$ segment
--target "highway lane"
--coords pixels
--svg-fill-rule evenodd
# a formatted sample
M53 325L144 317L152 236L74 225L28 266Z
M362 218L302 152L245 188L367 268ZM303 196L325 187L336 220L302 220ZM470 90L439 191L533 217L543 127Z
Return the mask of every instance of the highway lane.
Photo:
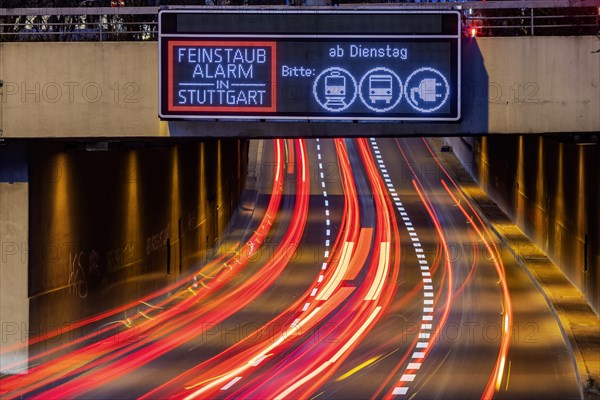
M0 380L5 397L76 398L328 398L354 399L391 397L408 398L579 398L579 390L570 357L551 312L532 283L474 213L423 139L378 139L268 140L262 167L272 185L263 185L262 204L256 212L254 232L226 238L224 246L238 251L201 268L199 273L182 283L174 296L159 296L166 310L147 314L148 320L131 343L74 344L72 354L31 370L28 375Z
M415 202L403 201L410 216L422 212L423 201L414 197L419 188L431 201L432 210L437 216L451 251L450 264L454 275L452 307L444 328L410 384L408 395L415 394L417 398L472 398L481 396L490 382L492 391L486 394L499 398L579 398L579 391L571 359L554 318L541 296L515 261L480 222L435 159L427 145L421 138L409 139L378 139L382 156L395 187L407 196L413 195ZM505 272L506 296L502 289L502 279L495 260ZM438 299L433 319L439 318L441 305ZM502 347L507 335L509 347L504 355ZM417 232L422 230L427 236L427 227L416 227ZM501 370L494 376L494 365L501 366ZM504 323L509 316L512 320L509 327ZM424 252L426 256L434 255L432 250ZM434 273L434 286L440 281Z
M98 346L87 346L74 352L77 353L77 357L67 357L61 360L62 364L54 362L54 365L45 365L35 370L31 371L27 376L8 378L2 381L3 390L21 387L25 393L31 394L44 389L43 396L47 396L58 395L63 396L78 393L84 390L91 390L89 375L92 374L96 381L94 386L100 386L108 380L113 381L125 372L131 373L135 370L139 370L143 363L133 363L137 361L147 362L147 348L155 344L148 340L143 346L143 351L132 360L128 360L129 368L116 375L114 365L107 366L106 353L103 360L98 353ZM248 242L245 247L241 248L240 252L230 260L224 263L217 263L213 265L222 268L219 274L224 270L226 274L229 270L235 271L236 267L240 267L244 264L243 259L248 258L250 262L254 256L258 255L262 256L253 264L260 265L264 268L265 263L270 262L272 266L278 253L281 261L285 264L294 252L294 247L297 246L298 238L301 236L306 218L303 218L302 213L297 217L292 218L296 209L286 209L286 202L293 206L296 202L293 199L299 197L293 193L298 192L293 186L298 179L289 179L292 184L288 189L287 202L284 195L283 205L275 221L275 231L280 230L284 233L292 224L291 220L296 220L297 227L294 237L288 237L288 241L277 238L277 232L271 236L262 239L260 235L263 229L269 232L270 228L273 223L277 206L272 211L267 211L262 223ZM219 308L213 313L212 318L205 319L199 327L197 321L193 321L196 328L210 330L210 324L223 319L223 314L227 314L223 306L227 307L227 303L217 303L217 307L215 307L216 300L212 297L209 308ZM189 288L190 292L204 293L203 290L213 289L215 284L210 282L210 278L211 273L204 268L198 276L202 276L199 282L194 282L193 288ZM124 344L122 340L117 343L113 343L109 348L111 350L106 352L112 361L117 358L112 356L116 347L124 347L123 353L121 353L118 362L122 362L125 357L130 358L132 344ZM266 239L274 243L278 244L278 248L274 251L266 246L262 246L263 250L262 253L254 253L249 249L255 246L257 247ZM184 341L180 341L181 331L172 330L170 337L176 338L168 343L167 349L174 350L179 343L184 343ZM270 164L281 170L271 175L283 179L285 173L284 162L276 159L275 163L271 162ZM64 379L66 373L70 379L68 384L64 384L54 392L47 392L48 387L55 386L57 382L61 383L60 379ZM87 360L94 360L94 362L84 362L84 368L76 368L75 372L67 374L68 366L80 363ZM184 316L189 319L185 323L177 325L176 328L185 328L187 331L192 330L189 338L200 332L194 332L192 326L186 326L186 323L192 323L188 316ZM249 272L244 279L239 279L240 282L245 282L254 279L259 279L249 267ZM87 374L80 379L82 382L80 386L73 382L73 377L82 373L82 369ZM277 271L266 271L265 273L271 278L264 280L266 283L271 279L279 278ZM139 339L136 337L134 341L136 345L141 341L146 339L146 332L142 332ZM231 299L231 288L221 287L221 291L227 294L229 299ZM243 302L248 303L247 297L251 300L253 296L243 296L238 300L233 302ZM134 395L131 391L132 387L128 387L122 394L128 396ZM92 371L92 369L104 369L104 375L97 375L98 371ZM165 367L165 371L172 369L176 369L176 366L183 363L172 363L175 368ZM269 302L264 302L265 307L258 307L261 311L268 308ZM16 390L9 393L12 395L19 395L20 391ZM296 273L296 278L300 277L303 278L306 274L298 274L301 270ZM88 358L82 359L82 352L87 352ZM279 151L283 156L284 152L283 146L279 146ZM64 388L69 385L73 391L71 393ZM292 164L290 174L292 177L295 171ZM157 356L162 356L162 351L166 348L161 348L161 352L156 353ZM200 311L206 312L206 305L204 305ZM295 150L286 149L290 155ZM164 331L164 326L161 326L158 332ZM255 324L257 319L255 315L252 320ZM233 279L229 281L234 284L236 283ZM27 385L28 380L33 387ZM182 295L188 295L185 290ZM58 370L57 366L61 367L62 371ZM218 295L220 291L213 291ZM168 339L160 338L164 341L168 341ZM306 161L302 164L306 167ZM275 196L273 193L271 202ZM286 290L286 294L289 294L289 290ZM192 314L189 310L186 314ZM274 213L269 217L269 213ZM282 250L277 253L277 249ZM173 321L168 321L172 325ZM228 332L227 336L232 336ZM126 377L125 381L130 381ZM269 164L268 159L265 163ZM160 334L153 333L155 336ZM218 282L223 279L217 279ZM283 301L279 298L279 302ZM43 377L45 380L39 379ZM110 385L103 385L107 387Z

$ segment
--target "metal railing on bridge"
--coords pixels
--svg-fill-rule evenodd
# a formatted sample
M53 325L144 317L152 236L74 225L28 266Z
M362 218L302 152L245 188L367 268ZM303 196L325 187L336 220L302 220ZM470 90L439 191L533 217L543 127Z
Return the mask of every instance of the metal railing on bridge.
M332 8L332 12L346 8L356 9L365 8L388 8L412 10L439 9L439 10L458 9L462 11L465 36L583 35L600 35L600 9L597 0L539 0L533 1L443 2L393 2L383 3L368 2L348 4ZM0 41L10 42L71 41L156 41L158 36L158 7L74 7L70 8L0 8ZM260 7L283 6L282 2L261 1ZM252 0L244 0L244 5L253 6Z

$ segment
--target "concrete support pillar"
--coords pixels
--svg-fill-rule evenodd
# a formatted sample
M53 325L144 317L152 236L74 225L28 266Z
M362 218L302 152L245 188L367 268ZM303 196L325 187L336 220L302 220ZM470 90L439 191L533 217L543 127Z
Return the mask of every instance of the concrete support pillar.
M6 144L0 143L0 374L10 374L26 372L28 355L27 336L29 328L28 268L28 249L29 189L27 167L27 150L24 144Z

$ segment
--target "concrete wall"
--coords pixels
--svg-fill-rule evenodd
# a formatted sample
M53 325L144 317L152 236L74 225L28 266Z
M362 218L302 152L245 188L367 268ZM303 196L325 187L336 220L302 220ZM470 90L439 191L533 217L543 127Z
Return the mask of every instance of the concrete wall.
M190 268L203 261L226 230L239 197L247 165L247 142L230 139L219 141L190 141L176 143L170 140L113 143L108 151L87 151L82 143L63 141L36 141L28 143L29 173L29 192L15 189L8 193L2 185L2 226L14 222L18 235L2 233L4 239L25 244L29 252L29 263L13 256L9 265L10 280L5 279L5 263L2 272L2 321L25 320L27 335L36 336L68 325L113 306L126 303L185 275ZM31 355L41 354L49 343L41 343L28 348ZM74 338L70 333L52 340L51 345ZM5 303L5 297L16 292L18 286L20 297ZM25 302L25 307L17 310L11 304L17 300ZM5 292L5 282L10 285L12 292Z
M598 208L600 201L600 174L599 169L600 145L578 145L562 142L549 137L512 135L474 138L452 138L448 139L455 153L480 185L504 210L531 239L538 244L584 294L596 312L600 312L600 212Z
M29 210L28 204L29 190L26 155L26 147L21 144L12 145L0 144L0 373L15 373L27 371L19 364L28 358L28 350L26 346L21 346L27 341L26 331L28 327L29 315L29 302L27 289L28 243L28 232Z
M166 135L157 117L157 43L124 42L104 43L97 42L79 43L0 43L0 79L4 79L3 98L3 127L5 137L78 137L113 136L157 136Z
M28 183L0 183L0 242L1 246L0 273L0 347L6 349L25 343L26 337L24 331L28 325L29 317L29 302L27 294L27 265L28 261L27 246L28 206L27 208L28 188ZM20 347L14 351L2 352L0 356L0 372L23 372L23 368L14 368L13 364L27 359L28 353L27 347Z
M293 124L262 123L194 124L160 123L157 117L157 84L158 56L156 43L103 42L98 43L0 43L0 79L4 80L2 123L5 137L164 136L279 135L307 135L340 134L339 126L332 124ZM373 129L382 134L434 134L457 135L469 133L512 133L595 132L600 130L600 53L594 53L600 46L596 37L504 37L463 39L463 120L458 124L344 124L345 135L373 134Z

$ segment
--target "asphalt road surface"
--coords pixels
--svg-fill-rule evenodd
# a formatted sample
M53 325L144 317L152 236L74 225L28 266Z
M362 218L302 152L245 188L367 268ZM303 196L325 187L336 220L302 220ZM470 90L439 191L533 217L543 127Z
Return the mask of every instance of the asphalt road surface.
M215 258L178 283L82 322L78 326L94 325L94 337L78 336L69 342L44 346L44 352L31 357L27 374L2 377L0 384L2 398L73 398L96 399L141 398L246 398L250 399L279 398L355 399L378 398L461 399L484 398L557 399L581 398L571 355L549 307L528 277L491 232L438 161L428 143L421 138L399 139L364 139L276 140L264 142L259 191L253 213L237 218ZM52 334L32 339L31 346L52 341Z

